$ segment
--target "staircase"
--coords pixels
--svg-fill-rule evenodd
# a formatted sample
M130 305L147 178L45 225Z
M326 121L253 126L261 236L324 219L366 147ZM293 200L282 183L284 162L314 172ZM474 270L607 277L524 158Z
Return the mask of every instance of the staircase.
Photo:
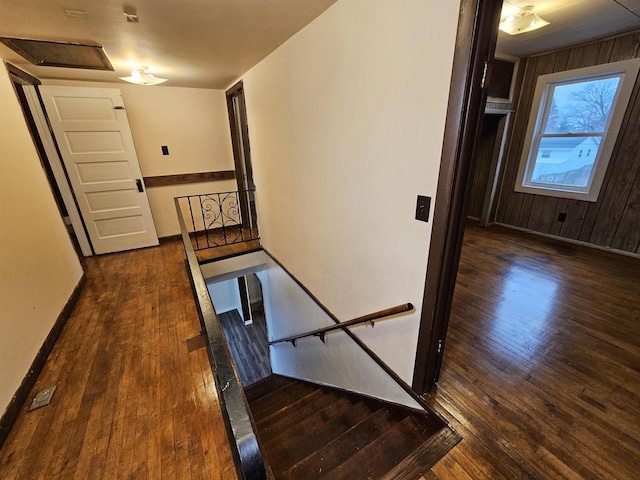
M459 440L457 434L443 424L439 418L336 389L275 375L272 375L248 387L245 391L266 458L276 479L318 479L322 478L358 480L363 479L417 479L428 472L435 462Z

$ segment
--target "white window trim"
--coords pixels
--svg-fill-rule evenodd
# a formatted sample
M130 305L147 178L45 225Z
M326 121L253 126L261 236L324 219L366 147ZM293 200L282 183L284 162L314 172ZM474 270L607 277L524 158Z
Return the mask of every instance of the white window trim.
M515 192L528 193L547 196L596 202L599 194L620 129L640 68L640 58L628 60L544 75L538 77L515 186ZM537 186L523 185L528 164L533 160L535 152L531 148L535 137L547 112L545 111L546 97L550 85L568 80L600 75L609 73L613 74L620 73L624 74L610 123L597 157L588 192L581 192L566 190L562 190L556 186Z

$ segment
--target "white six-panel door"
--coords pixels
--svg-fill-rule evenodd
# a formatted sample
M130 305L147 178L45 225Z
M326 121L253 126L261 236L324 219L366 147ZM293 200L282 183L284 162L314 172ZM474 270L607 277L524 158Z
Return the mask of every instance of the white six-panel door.
M40 90L53 131L95 253L100 254L158 245L158 241L122 97L119 89L103 88L41 86Z

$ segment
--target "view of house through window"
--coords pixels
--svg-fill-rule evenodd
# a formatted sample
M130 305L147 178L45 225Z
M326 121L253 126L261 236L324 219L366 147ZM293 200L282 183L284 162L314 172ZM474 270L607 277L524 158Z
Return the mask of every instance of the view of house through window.
M531 117L527 141L523 154L518 185L516 191L595 201L629 98L637 73L638 63L618 62L619 63L541 76L537 87Z

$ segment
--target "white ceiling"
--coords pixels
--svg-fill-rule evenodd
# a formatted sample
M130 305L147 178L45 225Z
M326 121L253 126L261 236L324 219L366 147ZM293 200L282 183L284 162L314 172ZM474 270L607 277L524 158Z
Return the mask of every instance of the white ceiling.
M640 0L505 0L503 6L503 18L521 7L533 4L535 13L551 24L535 31L513 36L500 31L498 39L497 51L501 54L519 57L526 57L533 54L591 41L597 39L640 28Z
M222 89L238 78L328 8L334 0L0 0L0 36L6 36L58 41L91 42L102 44L116 72L34 66L5 46L0 43L0 57L12 63L38 78L51 78L119 82L118 77L130 75L130 70L147 65L152 73L170 80L163 85ZM123 4L133 7L139 18L139 24L128 23L124 15ZM87 18L71 18L65 14L65 10L80 10L88 12Z
M119 82L118 77L129 75L132 69L147 65L153 74L170 79L165 85L223 89L323 12L337 0L124 0L125 4L135 9L139 24L128 23L124 16L122 0L0 0L0 35L57 41L94 42L102 44L116 72L111 72L34 66L0 43L0 56L38 78L76 79L111 82ZM498 52L504 55L522 57L640 28L640 0L505 0L504 13L510 9L533 4L536 12L552 24L533 32L512 36L499 32ZM65 10L87 11L87 18L72 18L65 15Z

